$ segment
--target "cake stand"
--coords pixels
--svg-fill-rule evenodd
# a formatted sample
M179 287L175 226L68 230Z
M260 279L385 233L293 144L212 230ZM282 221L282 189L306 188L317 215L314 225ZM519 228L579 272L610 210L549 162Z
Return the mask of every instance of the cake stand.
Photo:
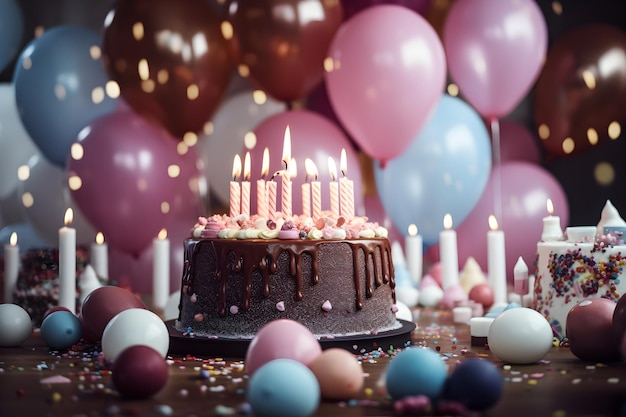
M170 338L169 354L178 355L188 355L239 358L244 358L252 338L232 338L216 337L212 338L187 336L175 328L175 320L169 320L165 322L168 329ZM415 323L399 319L400 327L396 329L375 334L369 334L335 337L323 337L319 339L322 349L335 348L343 348L357 354L361 354L382 348L384 351L400 347L411 346L411 333L416 327Z

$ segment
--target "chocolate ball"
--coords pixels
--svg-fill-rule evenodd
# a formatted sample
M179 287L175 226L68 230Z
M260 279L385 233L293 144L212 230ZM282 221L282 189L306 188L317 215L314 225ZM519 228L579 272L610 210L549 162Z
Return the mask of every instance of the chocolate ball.
M581 360L599 362L620 360L620 344L621 338L617 337L613 327L613 318L616 305L614 301L604 298L589 298L579 302L570 309L566 321L566 335L569 340L570 351Z

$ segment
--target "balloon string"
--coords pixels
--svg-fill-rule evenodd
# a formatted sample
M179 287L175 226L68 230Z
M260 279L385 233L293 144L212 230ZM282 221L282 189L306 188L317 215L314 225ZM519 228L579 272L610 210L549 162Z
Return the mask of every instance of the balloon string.
M502 216L502 197L501 171L500 167L501 163L500 136L500 128L498 119L494 117L495 118L491 118L491 126L492 144L493 162L492 166L496 168L495 175L493 176L494 186L493 190L494 206L494 214L500 225L499 227L502 228L503 217Z

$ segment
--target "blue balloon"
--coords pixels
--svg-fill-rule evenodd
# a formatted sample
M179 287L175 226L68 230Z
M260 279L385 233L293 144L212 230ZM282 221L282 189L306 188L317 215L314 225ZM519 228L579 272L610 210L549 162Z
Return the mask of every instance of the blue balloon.
M82 325L80 319L70 311L56 311L51 313L43 320L40 328L42 337L49 348L55 350L59 350L66 349L79 342L82 336Z
M33 40L24 48L17 61L14 74L15 96L17 107L24 127L44 156L55 165L64 167L72 143L76 141L80 130L89 125L98 118L115 110L118 101L105 95L105 87L109 79L100 57L100 37L95 31L75 26L58 26L47 31L40 37Z
M256 417L307 417L313 415L319 406L320 398L320 389L318 381L315 375L307 366L300 362L291 359L281 358L268 362L256 370L249 380L247 391L247 399Z
M377 163L375 167L375 180L380 198L384 208L399 231L407 235L409 225L416 224L425 244L427 247L439 241L439 232L443 229L443 218L446 213L450 213L455 225L460 225L477 203L486 186L491 170L491 148L490 137L484 122L475 110L459 98L443 95L434 113L403 154L389 161L384 169Z
M4 69L18 53L22 39L24 23L22 11L17 3L13 0L0 0L0 72Z

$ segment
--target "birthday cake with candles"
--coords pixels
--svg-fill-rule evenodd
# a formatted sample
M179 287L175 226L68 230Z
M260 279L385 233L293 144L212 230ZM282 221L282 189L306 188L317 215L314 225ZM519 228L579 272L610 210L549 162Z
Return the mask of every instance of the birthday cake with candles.
M626 283L622 278L626 261L626 246L624 245L623 234L626 229L626 224L609 200L603 208L600 222L595 226L568 227L564 234L552 234L548 237L544 236L537 246L537 254L535 273L533 307L548 319L557 338L562 339L566 336L566 319L571 308L580 301L589 298L602 297L617 301L626 290ZM547 221L554 220L555 216Z
M184 245L184 267L178 317L174 327L183 334L195 337L250 338L265 324L278 319L290 319L302 323L318 338L343 336L376 334L402 327L395 317L395 284L390 242L385 228L365 217L354 216L353 186L339 184L338 200L330 204L331 210L321 210L313 184L312 198L303 198L303 215L292 215L291 207L289 174L286 166L284 172L278 175L282 179L281 210L276 212L275 191L266 186L258 187L257 214L249 215L248 187L231 187L230 214L199 218Z

